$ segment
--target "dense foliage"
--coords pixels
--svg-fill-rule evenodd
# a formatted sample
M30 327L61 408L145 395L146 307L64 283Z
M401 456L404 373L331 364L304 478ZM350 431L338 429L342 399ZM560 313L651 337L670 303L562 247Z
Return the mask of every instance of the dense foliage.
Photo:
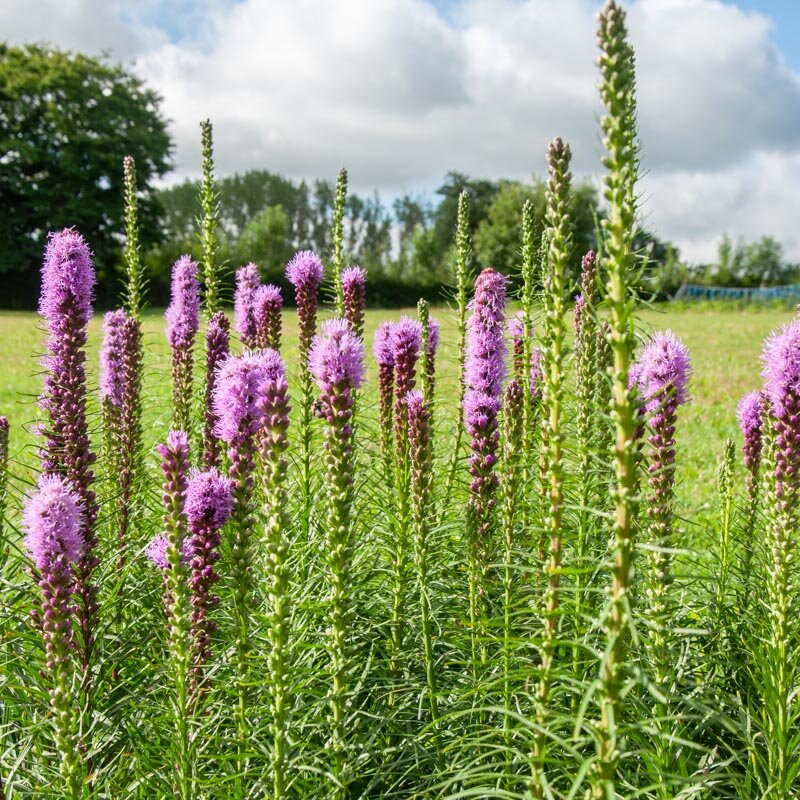
M85 356L96 275L87 241L72 227L49 235L41 274L40 315L46 337L36 434L40 477L26 482L8 461L10 428L0 416L0 788L4 797L125 798L467 798L793 798L800 789L800 685L796 532L800 519L800 320L793 320L766 339L760 366L763 388L741 399L742 465L730 440L719 457L717 514L697 542L679 516L676 474L684 406L691 401L692 355L670 330L637 337L637 141L634 62L621 7L608 0L598 20L607 213L599 229L601 249L576 258L570 146L558 137L548 146L542 229L538 236L535 197L523 198L518 313L512 310L507 276L490 265L473 274L468 256L479 232L470 223L470 194L462 190L455 205L455 364L441 358L443 324L422 300L416 314L380 325L368 360L363 328L368 275L342 262L347 180L342 171L334 191L330 260L301 249L285 264L298 346L285 346L280 289L263 283L254 264L237 270L233 327L218 306L219 269L211 126L203 123L202 262L184 254L173 265L165 331L171 355L170 417L150 432L142 424L157 389L143 370L139 255L133 165L127 161L125 307L106 313L98 381ZM572 334L567 317L572 270L580 274ZM449 368L458 374L459 400L439 380Z
M0 272L8 289L3 301L32 305L42 250L48 231L75 224L90 237L105 288L114 289L113 272L119 261L123 208L123 186L122 159L128 154L136 159L141 187L140 212L142 242L147 245L160 238L158 202L150 187L151 179L162 176L169 168L170 140L159 107L159 96L123 68L80 54L73 54L34 45L16 47L0 43L0 203L4 211L0 220Z

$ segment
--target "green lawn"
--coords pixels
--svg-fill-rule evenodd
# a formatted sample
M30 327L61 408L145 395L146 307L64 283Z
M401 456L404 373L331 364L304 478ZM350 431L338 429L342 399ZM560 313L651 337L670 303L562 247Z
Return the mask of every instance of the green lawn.
M640 312L638 319L642 334L667 327L684 339L692 354L695 371L691 404L684 410L679 435L679 493L687 509L698 511L713 503L716 461L726 437L738 437L735 415L736 404L741 394L759 386L761 345L769 331L792 318L791 310L697 308L686 310L665 306ZM43 350L44 335L36 314L0 311L0 412L8 416L12 424L12 457L16 462L15 472L22 478L35 463L31 425L36 416L35 399L41 384L37 355ZM146 428L153 442L169 425L169 355L163 332L163 313L154 311L146 317ZM442 323L442 348L439 360L440 403L455 396L457 377L456 336L452 314L443 307L432 312ZM97 353L101 331L101 318L92 321L90 337L90 385L97 385ZM374 330L382 319L396 318L404 311L370 311L367 315L367 342L370 347ZM294 314L286 312L283 350L290 364L295 341ZM370 384L374 386L374 365L368 356ZM372 402L371 389L364 396L364 402Z

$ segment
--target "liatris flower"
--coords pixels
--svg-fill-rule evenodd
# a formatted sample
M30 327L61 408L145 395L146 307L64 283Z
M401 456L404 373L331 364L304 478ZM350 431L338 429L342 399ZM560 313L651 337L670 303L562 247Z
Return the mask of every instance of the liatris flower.
M166 311L167 331L167 338L172 351L173 418L175 428L189 432L191 424L193 348L199 325L199 288L197 264L187 255L178 258L172 269L171 301Z
M218 371L221 365L228 357L230 348L229 321L224 311L218 311L212 315L208 322L205 339L206 347L206 363L204 405L203 452L203 463L207 468L218 467L220 463L220 451L219 440L216 435L217 417L214 408L214 396Z
M396 441L399 454L405 445L406 415L405 396L415 385L416 364L420 354L421 344L421 324L404 315L393 327L391 343L394 361L395 402L394 417L395 421Z
M770 782L777 796L790 796L794 784L791 768L791 758L787 757L793 732L793 693L796 682L797 653L793 643L793 620L797 614L798 596L794 576L794 565L798 521L798 470L800 466L800 320L795 320L775 332L766 342L762 355L765 396L770 405L774 436L769 449L774 460L774 467L770 479L771 492L764 498L769 518L767 585L770 631L766 646L764 685L769 687L762 697L766 727L763 738L766 743Z
M304 504L302 519L304 532L307 537L310 528L310 522L312 498L311 486L312 482L311 459L312 446L311 435L311 426L313 395L313 383L308 368L309 351L316 329L319 287L323 277L323 267L316 255L310 251L299 251L286 266L286 277L294 287L299 326L298 349L300 357L301 393L300 401L301 407L299 438L301 442L301 491Z
M229 474L234 482L233 524L234 536L231 551L231 575L234 587L234 605L237 623L236 646L237 691L238 699L236 720L239 763L243 765L244 751L249 729L247 718L247 689L249 670L250 628L250 613L252 602L253 531L255 525L254 490L255 460L258 434L262 427L263 411L260 406L265 380L265 359L262 353L250 353L237 357L230 357L219 367L214 396L214 410L217 417L216 434L228 444Z
M481 272L476 281L474 296L470 304L471 315L467 323L467 339L464 370L465 393L463 409L465 426L471 440L470 474L472 478L468 511L469 580L470 612L472 631L473 659L476 654L480 597L484 594L483 578L491 556L491 531L497 479L494 467L497 460L498 435L498 414L500 410L506 351L504 336L505 290L506 278L489 266Z
M351 266L342 270L340 278L344 307L344 317L350 324L354 332L359 338L363 338L364 326L364 317L366 298L366 270L357 266Z
M8 473L9 451L9 423L7 417L0 415L0 558L3 554L3 538L7 500Z
M287 448L290 406L285 366L279 354L272 349L264 352L265 368L265 383L259 401L264 420L263 434L261 438L261 454L265 528L264 536L265 568L268 583L269 625L267 634L269 654L268 659L273 743L272 756L273 790L272 797L279 800L286 794L286 753L289 724L289 682L287 672L287 658L289 613L288 570L287 559L288 547L287 492L285 482L287 465L285 454Z
M363 346L344 320L333 320L323 325L321 335L315 337L309 356L309 369L319 388L321 396L321 412L326 422L325 441L326 486L327 490L326 550L328 561L330 593L328 600L330 625L329 630L331 733L331 746L333 753L333 772L340 786L345 786L346 746L345 715L348 697L350 664L349 628L351 599L350 572L353 547L351 513L353 478L352 421L354 392L360 387L364 376ZM343 796L343 790L335 792L337 797Z
M747 471L746 482L747 505L745 513L743 537L744 559L742 574L749 580L751 573L753 546L752 539L759 507L759 477L762 452L762 428L767 417L766 398L762 392L752 392L743 396L738 405L737 414L743 437L742 451L744 464Z
M49 236L42 272L42 285L39 308L48 328L47 353L42 362L47 370L40 405L49 418L42 428L45 440L41 452L43 473L62 474L81 500L81 536L83 546L75 567L75 593L79 601L80 629L80 658L82 673L82 688L85 706L83 717L88 722L90 715L91 666L94 643L94 618L97 610L96 589L91 578L97 565L95 526L98 510L96 497L92 487L94 480L92 465L95 459L89 440L86 405L85 349L88 323L91 316L95 274L87 243L74 229L67 229Z
M536 799L544 796L543 772L546 746L545 728L557 629L561 570L564 467L562 445L562 423L564 396L564 373L563 364L566 332L564 323L566 274L572 247L570 147L557 137L548 147L549 174L546 191L546 210L545 214L547 253L543 278L544 319L543 324L543 443L542 452L546 468L546 483L542 488L542 494L547 494L544 517L545 531L549 536L549 559L546 567L547 583L544 600L544 633L541 648L542 663L538 690L537 729L534 739L533 754L532 794Z
M379 406L379 418L381 429L381 438L385 469L385 477L389 480L392 473L392 426L394 395L394 352L392 344L394 323L384 322L379 325L374 338L374 356L378 366Z
M418 316L421 328L421 349L423 354L422 383L423 396L431 414L430 426L433 430L433 420L432 416L435 388L435 360L440 338L440 327L438 321L430 317L428 302L421 298L418 302Z
M219 299L219 277L216 270L216 253L218 242L217 231L218 201L214 186L213 129L209 119L201 121L202 171L202 179L199 196L199 201L202 211L200 238L202 250L204 293L204 309L207 316L211 317L218 311Z
M40 478L37 492L27 501L23 516L23 527L26 533L25 544L38 571L38 583L42 594L41 609L42 632L46 651L46 669L51 685L49 692L55 732L55 745L60 758L61 772L69 798L76 800L81 797L81 768L76 730L79 702L73 695L73 673L72 651L74 646L72 619L74 612L72 601L75 584L72 566L80 557L84 547L82 502L64 477L54 475L45 475Z
M236 286L234 294L234 328L244 346L248 348L255 348L258 329L258 322L256 317L255 300L260 284L260 280L258 268L255 264L250 263L236 271Z
M286 278L294 287L299 323L299 338L298 345L301 355L307 357L316 328L316 320L318 300L318 290L323 277L323 267L316 255L310 251L299 251L286 266Z
M122 569L125 561L137 469L137 457L140 432L139 385L141 374L140 328L135 319L121 310L106 313L104 320L104 338L101 353L100 392L109 443L110 476L117 489L116 530L118 545L118 569Z
M281 324L282 296L279 288L271 283L260 287L256 290L253 302L256 327L255 346L260 349L270 348L279 351L281 340Z
M165 609L169 625L169 666L175 689L174 707L176 732L174 740L175 794L183 800L193 797L192 788L193 775L189 732L191 648L191 611L187 562L191 556L185 508L189 467L189 441L186 432L174 430L169 432L165 443L158 447L164 479L162 497L164 509L163 519L164 533L163 557L159 555L160 539L152 542L147 554L157 563L167 563L164 572L164 589Z
M430 412L422 394L415 389L407 393L405 400L407 408L409 458L410 466L410 492L413 512L412 525L414 541L414 552L419 590L424 662L431 720L435 724L438 720L437 690L431 621L431 603L429 581L429 546L428 537L431 514L430 495L432 475L431 450Z
M169 544L166 536L159 534L152 538L145 549L145 554L152 564L161 570L167 570L171 567L167 554ZM189 564L192 556L191 542L187 537L184 541L181 551L181 564ZM169 603L165 598L165 609L168 609Z
M632 49L627 40L625 13L614 0L607 0L599 18L598 38L600 47L601 96L607 112L601 120L607 154L604 160L607 170L604 193L609 205L609 215L602 221L604 236L601 283L605 286L610 314L609 343L614 355L610 379L613 400L615 492L614 531L614 562L609 613L605 614L606 641L600 668L600 719L594 732L598 756L589 775L593 800L604 800L615 795L615 775L620 754L617 723L621 716L620 690L627 650L626 636L630 606L628 595L634 551L633 524L635 513L636 451L633 445L637 413L635 394L628 388L628 370L634 348L633 302L629 286L633 266L638 167L636 132L635 76Z
M650 626L648 639L649 659L656 685L669 694L672 688L669 682L674 673L673 664L674 641L670 625L673 614L673 600L671 596L673 552L676 546L673 524L675 434L678 407L688 401L688 382L692 372L687 348L669 331L657 333L643 349L636 366L632 371L649 422L648 481L650 492L647 509L649 542L652 547L645 576L647 588L647 618ZM668 786L672 772L673 748L665 734L654 739L654 765L663 784ZM659 702L656 709L656 725L660 730L669 711L668 704Z
M190 535L186 540L186 553L190 560L191 574L190 580L191 600L192 682L195 694L202 680L203 666L211 658L211 635L217 626L209 617L210 611L219 604L219 598L211 592L219 577L215 569L215 564L219 558L220 530L231 514L233 500L232 495L233 483L214 468L191 475L186 489L185 510Z
M420 323L404 316L394 327L392 333L395 379L395 403L394 416L396 453L394 478L396 490L396 532L394 537L392 601L390 673L396 680L401 672L401 661L404 650L406 596L409 579L409 544L411 517L410 499L410 467L408 457L407 416L406 396L414 387L416 365L422 345L422 327Z

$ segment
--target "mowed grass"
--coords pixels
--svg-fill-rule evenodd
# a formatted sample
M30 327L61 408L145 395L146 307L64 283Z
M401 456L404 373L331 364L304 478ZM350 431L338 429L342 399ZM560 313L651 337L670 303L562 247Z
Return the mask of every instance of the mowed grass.
M666 305L638 312L639 331L643 335L666 327L682 338L691 351L694 368L692 402L682 410L678 434L678 494L685 517L704 518L715 502L716 465L726 437L739 441L735 412L739 396L760 386L760 352L764 338L777 326L792 319L793 311L762 308L742 309L713 307L677 308ZM42 378L38 361L46 338L39 319L35 313L0 312L0 412L9 417L12 428L11 454L17 485L31 481L36 466L35 439L31 425L37 416L36 401ZM144 322L146 354L145 393L145 428L148 446L153 446L170 426L170 357L164 334L163 311L151 309ZM454 314L443 306L432 311L442 324L442 344L438 360L437 417L440 421L440 448L448 449L448 431L456 417L458 366L457 339ZM380 321L414 313L411 309L386 311L373 309L367 313L366 328L368 383L360 399L363 404L375 403L375 367L370 353L373 334ZM90 412L97 422L96 390L102 317L96 316L90 327L88 374L93 396ZM296 329L294 312L284 313L283 351L291 375L296 373ZM323 311L322 319L331 314Z

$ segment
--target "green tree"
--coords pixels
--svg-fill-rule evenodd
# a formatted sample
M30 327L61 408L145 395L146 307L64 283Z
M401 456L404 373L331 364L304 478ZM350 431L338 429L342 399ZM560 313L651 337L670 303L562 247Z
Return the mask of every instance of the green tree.
M118 263L123 222L123 158L128 154L135 158L139 192L140 239L145 248L159 238L158 209L149 183L169 170L170 140L159 108L160 96L122 68L107 61L35 45L15 47L0 43L0 183L0 253L0 269L16 286L16 300L28 300L38 281L38 267L48 231L75 225L87 238L95 254L102 289Z
M283 274L284 266L293 254L293 248L288 236L289 228L289 221L282 205L268 206L256 214L245 226L236 244L236 260L238 265L253 262L259 265L263 276L272 281L280 280Z

